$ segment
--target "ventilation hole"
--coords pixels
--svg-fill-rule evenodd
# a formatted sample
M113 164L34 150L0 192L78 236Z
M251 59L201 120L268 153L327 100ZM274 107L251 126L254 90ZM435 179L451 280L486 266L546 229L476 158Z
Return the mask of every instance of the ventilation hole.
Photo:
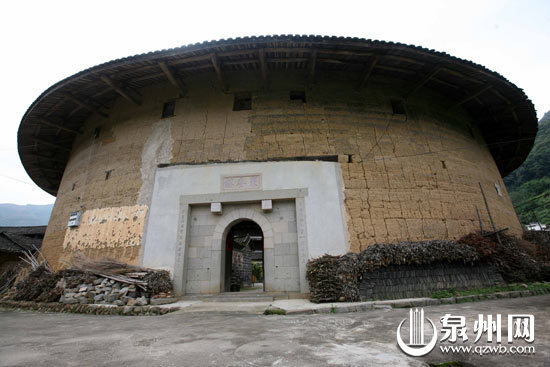
M443 159L441 162L443 170L444 169L446 169L447 168L446 163Z
M112 170L107 170L109 171L105 171L105 180L108 180L110 177Z
M165 102L163 106L161 119L162 118L166 118L169 117L174 116L175 110L175 101L168 101L170 102Z
M252 98L251 93L247 92L243 93L236 93L234 96L234 100L233 111L251 110L252 108Z
M392 100L391 102L393 114L405 115L405 110L404 105L402 100Z
M291 91L290 94L290 100L293 101L300 101L304 103L306 103L306 96L305 91Z
M95 139L99 138L101 130L101 127L96 127L94 131L94 139Z

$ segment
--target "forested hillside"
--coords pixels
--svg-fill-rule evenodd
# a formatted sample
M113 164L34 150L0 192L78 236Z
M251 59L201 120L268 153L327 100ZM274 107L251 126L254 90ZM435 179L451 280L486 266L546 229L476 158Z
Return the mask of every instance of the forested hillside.
M521 222L524 224L539 221L550 226L550 112L547 112L539 122L539 131L533 148L525 162L517 169L505 178L504 181L507 187Z

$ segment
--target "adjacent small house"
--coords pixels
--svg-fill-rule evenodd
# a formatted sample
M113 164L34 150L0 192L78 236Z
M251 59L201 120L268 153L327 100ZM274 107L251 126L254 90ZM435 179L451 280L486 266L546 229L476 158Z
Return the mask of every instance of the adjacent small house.
M20 261L20 256L29 251L34 253L35 251L40 249L44 235L46 230L46 226L24 226L20 227L0 227L0 274L4 271L7 266Z

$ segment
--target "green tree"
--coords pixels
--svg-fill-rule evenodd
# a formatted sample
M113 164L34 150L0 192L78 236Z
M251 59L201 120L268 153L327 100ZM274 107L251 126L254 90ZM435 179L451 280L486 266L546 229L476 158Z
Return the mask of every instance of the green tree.
M550 112L547 112L539 122L539 130L532 150L524 163L517 169L504 179L519 218L523 224L540 221L541 223L550 224Z

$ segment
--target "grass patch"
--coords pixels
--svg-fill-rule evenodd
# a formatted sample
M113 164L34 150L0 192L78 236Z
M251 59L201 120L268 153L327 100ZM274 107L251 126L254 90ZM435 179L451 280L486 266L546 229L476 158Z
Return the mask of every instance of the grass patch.
M264 315L286 315L286 311L284 309L274 308L269 308L264 311Z
M531 290L550 289L550 283L532 283L530 284L513 284L493 286L484 288L479 288L459 290L452 289L439 291L432 293L431 297L440 299L441 298L447 298L460 296L481 295L485 295L500 292L514 291Z

